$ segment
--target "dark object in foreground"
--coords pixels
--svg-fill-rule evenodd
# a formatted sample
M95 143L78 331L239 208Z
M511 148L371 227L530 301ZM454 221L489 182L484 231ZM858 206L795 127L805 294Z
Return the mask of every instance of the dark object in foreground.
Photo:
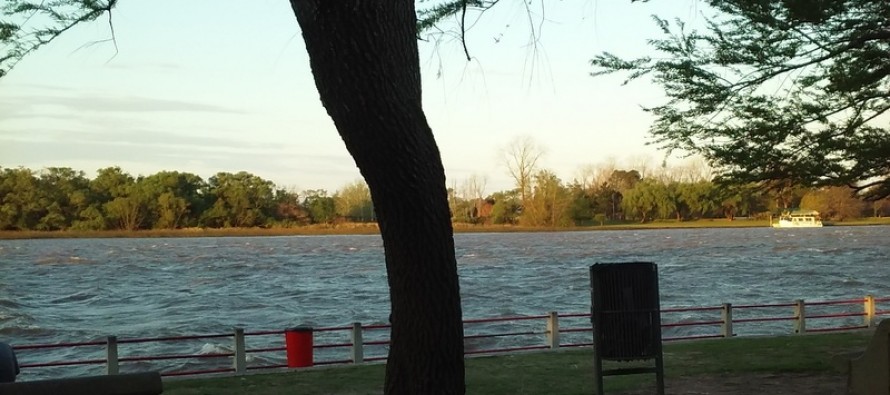
M163 386L159 372L145 372L139 373L80 377L13 383L0 383L0 394L7 395L157 395L163 393Z
M884 319L879 323L867 348L861 353L843 355L837 356L834 362L842 372L848 374L847 393L851 395L890 395L890 319Z
M9 383L14 382L20 371L16 356L14 351L10 345L6 343L0 342L0 383Z
M648 373L656 373L657 394L664 395L664 383L659 292L658 286L657 265L650 262L629 262L627 263L598 263L590 267L592 308L591 313L594 341L594 386L596 395L603 395L603 377L609 375L622 375ZM602 360L626 361L647 360L654 359L655 367L639 367L602 370Z

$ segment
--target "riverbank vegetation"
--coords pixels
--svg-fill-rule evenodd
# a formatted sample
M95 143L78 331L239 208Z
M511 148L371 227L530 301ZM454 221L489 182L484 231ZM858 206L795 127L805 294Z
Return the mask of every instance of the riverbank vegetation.
M116 166L98 170L94 179L72 168L48 168L37 171L25 168L0 168L0 237L131 237L328 234L377 233L376 220L369 190L362 181L351 182L331 194L324 190L293 190L276 186L273 182L247 172L217 174L206 180L195 174L167 170L146 176L133 176ZM449 202L456 231L474 232L641 228L766 226L769 216L786 208L802 206L820 211L824 219L836 223L882 223L881 217L890 216L890 199L864 201L842 187L790 188L781 192L759 190L754 186L721 186L709 180L706 171L700 168L620 169L610 165L585 168L573 182L565 183L552 172L524 165L516 174L516 189L484 194L484 177L475 176L449 189ZM513 144L533 144L527 140L519 140ZM517 152L534 152L528 146ZM518 162L529 163L529 157Z
M124 230L75 230L41 231L30 230L22 231L9 230L0 232L0 240L9 239L95 238L147 238L188 237L237 237L292 236L355 235L377 235L380 231L375 223L347 223L336 225L310 225L298 227L208 228L151 229L130 231ZM723 219L679 221L669 220L642 223L630 222L601 225L562 227L529 227L517 225L482 225L455 223L454 233L508 233L531 232L561 232L584 231L676 229L717 228L739 228L766 227L770 224L768 220L745 219L730 221ZM881 225L890 226L890 217L882 218L864 218L834 223L828 222L825 226L862 226Z
M837 355L864 348L871 335L865 332L795 336L738 338L665 344L665 366L668 385L673 381L715 375L723 377L754 373L768 373L775 375L802 373L828 376L830 381L838 381L841 388L845 379L833 370L832 358ZM467 359L467 394L593 394L592 357L589 349L554 352L540 352ZM381 394L384 364L369 365L321 368L301 371L243 376L178 380L165 382L165 394L177 395L216 394L222 395L247 393L265 395L292 393L310 394ZM605 384L606 393L652 387L654 374L606 377ZM752 389L759 383L751 382Z

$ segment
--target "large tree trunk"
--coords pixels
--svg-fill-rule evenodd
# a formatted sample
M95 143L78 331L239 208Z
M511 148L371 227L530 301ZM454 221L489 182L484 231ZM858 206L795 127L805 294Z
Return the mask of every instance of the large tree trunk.
M313 74L322 102L369 186L383 239L392 308L392 331L385 387L386 394L463 394L464 388L463 333L459 288L444 171L438 149L422 109L414 0L291 0L309 55Z

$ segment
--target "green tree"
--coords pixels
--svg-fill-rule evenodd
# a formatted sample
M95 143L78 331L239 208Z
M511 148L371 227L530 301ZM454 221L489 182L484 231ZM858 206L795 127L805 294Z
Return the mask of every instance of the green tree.
M275 191L273 207L273 215L279 226L287 227L308 224L311 220L310 216L303 207L301 203L299 194L295 191L284 189L279 189Z
M641 223L651 220L657 215L664 217L675 211L675 207L670 206L671 202L668 196L667 189L664 185L652 179L647 178L642 180L629 189L623 194L622 207L628 215L630 217L639 219Z
M666 219L672 217L678 221L682 220L685 213L689 211L688 204L682 196L681 191L680 183L676 182L664 183L658 181L659 189L658 215L660 219Z
M131 231L141 229L146 227L147 219L150 214L149 207L150 201L147 196L143 194L136 184L133 184L123 196L119 196L104 204L104 209L107 219L116 225L118 229Z
M600 214L595 214L593 219L601 226L602 226L605 224L606 218L607 218L605 214L599 213Z
M608 183L605 183L594 189L591 197L594 207L610 220L616 220L620 218L621 203L622 197L621 193L614 189L608 184Z
M359 180L344 186L334 194L333 198L336 206L336 215L343 217L350 221L359 222L366 222L375 220L370 192L366 184L363 180Z
M586 188L580 183L576 182L568 187L571 201L570 216L575 225L580 225L588 223L593 220L594 214L597 210L596 203L591 189Z
M522 213L520 217L520 224L527 226L559 227L571 225L570 211L571 207L571 198L567 189L563 186L561 181L552 171L542 170L533 175L533 192L522 207Z
M112 201L112 199L126 195L131 185L135 183L135 179L119 167L109 167L97 170L97 176L90 181L90 187L93 193L96 194L98 200L104 202Z
M730 220L734 220L736 216L748 216L756 214L762 214L769 211L769 206L763 193L755 184L734 184L715 186L715 195L716 201L719 201L719 208L723 216Z
M156 202L157 218L153 228L160 228L175 229L182 226L187 215L190 212L188 204L184 198L178 197L173 192L167 191L157 196Z
M709 181L699 181L690 183L682 183L678 185L679 192L681 199L689 211L689 215L694 218L704 218L709 216L721 205L716 196L717 192L713 183Z
M493 224L504 225L506 224L513 225L518 223L519 214L521 210L520 200L518 190L497 192L491 195L489 199L494 201L491 214L491 220Z
M863 201L856 197L854 191L847 187L827 187L814 190L804 195L801 201L801 208L812 209L820 212L821 218L841 221L847 219L861 217L866 207Z
M609 213L612 220L618 220L622 219L622 208L623 194L634 187L641 179L640 173L635 170L623 170L615 169L609 176L606 181L605 185L601 186L597 195L597 206L604 207L606 212Z
M636 184L642 180L641 174L636 170L622 170L618 169L613 171L607 181L608 186L617 191L623 193L628 190L634 188Z
M125 172L119 167L108 167L97 170L97 175L89 183L90 204L79 211L78 218L72 223L72 228L80 230L99 230L111 228L126 229L130 224L125 221L121 223L120 218L126 206L140 206L126 201L126 197L131 194L136 181L132 176ZM109 206L107 204L118 198L125 199ZM108 207L112 207L112 214L108 212Z
M92 209L83 211L81 228L98 225L100 221L105 222L117 229L126 230L134 230L146 227L147 220L150 215L148 198L132 176L117 167L110 167L97 170L97 175L90 183L90 188L101 206L97 206ZM95 212L100 211L104 217L100 219Z
M210 199L210 208L202 213L201 221L205 226L214 227L246 227L265 226L274 210L274 186L272 182L247 172L243 171L236 173L220 172L209 178L204 195Z
M76 171L70 168L50 167L40 172L39 179L41 194L41 202L46 208L47 212L40 220L37 226L38 230L61 230L69 228L79 216L80 212L88 207L93 202L89 186L89 180L82 171Z
M45 216L47 212L45 205L46 201L42 198L38 179L30 169L21 167L14 169L7 168L3 170L0 182L0 229L11 230L25 230L36 229L41 218Z
M200 214L204 209L206 201L201 191L207 188L201 177L194 174L175 171L162 171L138 180L142 189L148 197L151 214L150 221L154 228L165 228L170 229L196 225Z
M72 229L77 230L103 230L108 228L108 222L105 214L103 211L103 204L97 202L90 205L79 212L78 217L72 224Z
M717 167L721 178L739 183L757 182L769 188L791 185L851 185L871 199L890 195L890 136L883 116L890 107L890 32L886 23L890 10L890 2L870 0L822 0L800 1L776 0L707 0L716 15L708 19L704 31L689 30L681 21L674 24L655 18L665 37L648 41L659 55L627 60L606 52L592 60L596 75L618 72L629 72L628 81L646 76L663 88L668 100L665 104L648 109L656 118L651 130L658 142L668 149L679 149L701 154Z
M303 192L303 207L308 213L313 223L322 224L329 224L333 222L336 216L336 206L334 198L328 196L326 190L321 189L317 190L309 190Z

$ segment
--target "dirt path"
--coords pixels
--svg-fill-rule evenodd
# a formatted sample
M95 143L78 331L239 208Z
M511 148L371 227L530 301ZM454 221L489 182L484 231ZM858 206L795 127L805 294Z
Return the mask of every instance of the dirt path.
M714 375L672 379L668 378L666 382L666 394L703 395L759 395L763 394L778 395L845 395L846 377L837 375L815 374L784 374L764 373L762 374L753 374L718 376ZM648 395L654 393L654 387L625 392L620 395Z

